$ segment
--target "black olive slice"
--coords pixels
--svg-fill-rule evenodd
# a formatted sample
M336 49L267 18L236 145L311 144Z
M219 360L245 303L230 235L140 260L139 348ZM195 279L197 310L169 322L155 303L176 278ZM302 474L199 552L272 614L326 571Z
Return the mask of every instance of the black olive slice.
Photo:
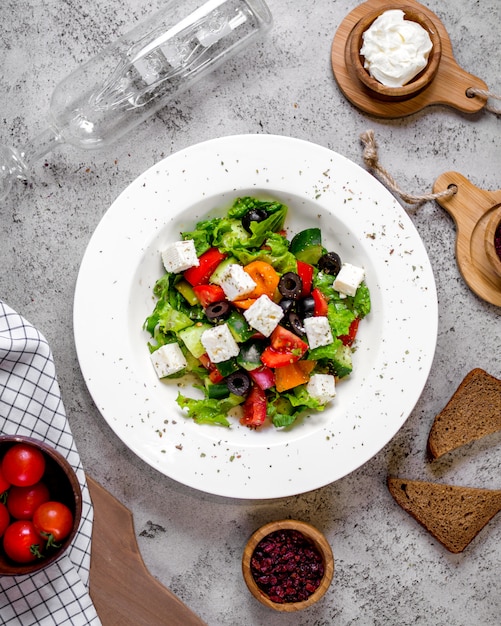
M293 311L290 311L287 317L288 326L292 332L300 337L305 337L306 333L303 323L301 319L297 313Z
M297 305L297 309L299 316L303 319L314 316L315 302L313 296L307 296L299 301Z
M340 256L334 252L328 252L321 256L319 260L317 265L319 270L327 274L336 275L339 273L342 264Z
M278 286L278 289L281 295L285 298L293 300L298 300L300 296L303 289L303 285L301 277L297 274L293 272L287 272L281 276Z
M250 226L252 222L259 222L263 221L268 217L268 213L263 209L255 208L249 210L242 218L242 224L245 230L250 233L252 232Z
M205 309L205 313L207 317L210 321L216 322L224 320L230 313L231 309L230 304L225 301L219 301L209 304Z
M230 392L238 396L243 396L247 394L250 388L250 384L251 384L249 375L243 371L238 371L233 373L226 377L225 381Z
M285 315L286 314L293 308L293 307L295 303L292 299L282 298L278 303L279 305L282 309Z

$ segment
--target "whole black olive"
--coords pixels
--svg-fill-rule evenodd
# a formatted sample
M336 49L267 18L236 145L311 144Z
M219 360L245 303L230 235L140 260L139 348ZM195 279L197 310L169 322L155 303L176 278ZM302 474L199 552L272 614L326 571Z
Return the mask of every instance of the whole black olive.
M286 314L293 308L294 304L295 304L293 300L285 298L282 298L278 303L279 305L282 309L285 315Z
M319 270L327 274L336 275L338 274L341 268L342 264L340 256L334 252L329 252L320 257L317 265Z
M314 316L315 302L313 296L307 296L299 301L297 305L297 309L299 316L303 319Z
M247 232L252 233L250 226L252 222L259 222L263 221L268 217L268 213L264 209L254 208L248 211L242 218L242 224L244 228Z
M205 312L206 316L210 321L217 322L224 320L230 314L231 310L230 304L224 300L212 303L211 303L205 308Z
M293 272L288 272L281 276L278 286L278 289L281 295L285 298L293 300L298 300L300 296L303 289L303 285L302 280L299 275Z
M306 333L303 323L301 319L297 313L293 311L288 313L287 320L287 324L289 328L290 328L292 332L300 337L304 337Z
M226 383L228 388L230 392L238 396L243 396L247 394L250 388L250 378L248 374L242 370L233 373L226 377Z

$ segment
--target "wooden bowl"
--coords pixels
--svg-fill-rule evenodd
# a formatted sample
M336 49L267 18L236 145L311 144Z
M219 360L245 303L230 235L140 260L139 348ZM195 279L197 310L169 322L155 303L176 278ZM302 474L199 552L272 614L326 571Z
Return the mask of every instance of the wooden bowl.
M26 564L15 563L7 557L3 549L2 541L0 538L0 576L19 576L31 574L46 568L59 558L68 548L76 535L81 520L82 508L82 495L79 481L73 469L66 459L56 450L44 442L29 437L14 435L1 435L0 440L0 461L9 448L16 444L21 443L29 444L42 451L45 457L46 465L44 474L41 480L46 484L49 489L51 500L59 501L67 505L73 514L73 525L70 534L61 544L60 548L55 548L45 558Z
M487 224L485 232L485 251L488 259L493 269L497 275L501 277L501 260L495 248L495 239L496 233L501 226L501 206L498 206L493 212Z
M242 559L242 570L244 579L248 588L254 597L264 605L277 611L288 612L295 612L306 608L314 604L324 595L332 581L334 570L334 557L330 546L324 535L313 526L308 523L295 520L282 520L268 523L254 532L246 544ZM324 573L319 585L313 593L303 601L278 603L272 600L257 584L251 571L251 559L259 543L266 537L272 533L281 530L294 530L299 532L314 546L322 558Z
M369 13L356 24L348 38L345 53L346 64L354 68L357 79L376 97L383 100L404 100L414 96L430 85L438 70L442 52L441 38L438 30L430 18L414 8L403 5L387 5L385 7ZM371 76L364 66L364 58L360 53L363 43L363 34L382 13L395 9L399 9L403 11L407 20L415 22L422 26L429 34L432 44L432 49L429 54L427 66L407 84L401 87L391 87L384 85Z

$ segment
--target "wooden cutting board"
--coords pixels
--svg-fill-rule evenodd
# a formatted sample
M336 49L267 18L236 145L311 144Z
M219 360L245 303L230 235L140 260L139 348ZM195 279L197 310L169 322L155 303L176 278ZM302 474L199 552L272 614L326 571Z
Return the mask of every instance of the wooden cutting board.
M155 579L146 568L139 551L131 512L96 481L87 476L88 484L94 508L94 516L90 578L90 594L103 626L207 626L204 622L194 613L174 594Z

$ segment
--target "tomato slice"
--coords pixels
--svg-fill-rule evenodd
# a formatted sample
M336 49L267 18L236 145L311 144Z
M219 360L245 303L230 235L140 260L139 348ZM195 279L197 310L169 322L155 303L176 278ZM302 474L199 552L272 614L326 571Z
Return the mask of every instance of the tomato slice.
M309 264L302 261L297 260L297 273L300 277L302 281L303 288L301 293L301 297L304 297L310 294L313 280L313 274L314 270L313 266Z
M300 360L308 348L308 344L303 341L295 334L281 326L277 326L270 336L271 343L263 352L261 356L261 362L266 366L272 368L278 368L287 366Z
M243 409L243 415L240 420L241 424L252 428L256 428L262 425L266 419L267 403L265 391L257 385L253 385L242 407Z
M305 353L308 348L308 344L301 340L297 335L285 328L279 325L273 331L270 338L270 344L273 349L277 351L284 351L298 353L300 358Z
M206 353L199 357L200 362L209 372L209 378L213 383L217 383L221 382L224 378L217 368L215 364L213 364Z
M350 346L354 343L357 334L360 321L360 318L355 318L350 325L348 334L339 336L343 344L343 345Z
M328 310L328 302L325 296L318 288L314 288L311 295L312 295L314 302L314 316L327 316Z
M223 290L219 285L207 284L193 286L193 290L198 299L200 303L205 309L209 304L221 301L226 299L225 294Z
M209 278L214 272L218 265L226 258L226 254L222 253L216 248L211 248L199 257L199 265L188 269L183 274L184 278L193 286L205 284L209 282Z

